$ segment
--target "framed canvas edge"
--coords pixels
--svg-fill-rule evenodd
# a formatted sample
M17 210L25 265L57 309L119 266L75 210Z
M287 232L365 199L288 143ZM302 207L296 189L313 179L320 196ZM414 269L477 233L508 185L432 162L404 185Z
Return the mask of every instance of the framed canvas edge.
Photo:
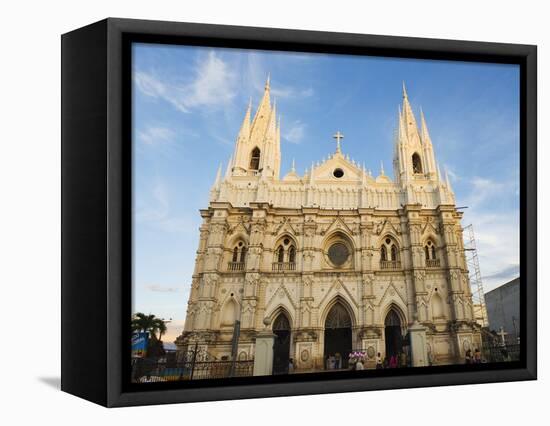
M199 24L108 18L107 70L108 100L107 204L108 216L106 257L108 265L107 289L106 293L108 318L107 341L107 406L115 407L136 405L267 397L437 386L498 382L536 379L536 251L536 127L537 53L536 46L526 45L354 34ZM123 148L122 132L123 122L122 64L121 52L123 35L127 33L192 37L228 38L279 43L304 43L308 45L368 47L390 52L406 50L410 53L419 52L417 57L435 52L439 55L472 57L512 57L521 62L526 74L525 100L526 114L522 127L525 144L525 163L521 163L524 173L522 186L527 214L526 236L524 251L529 256L522 263L528 309L526 313L526 368L477 372L434 374L418 376L358 379L234 386L140 392L122 392L122 328L112 325L120 322L122 302L127 295L121 283L124 273L121 263L122 249L125 237L121 201L125 195L120 184L126 169L122 168Z

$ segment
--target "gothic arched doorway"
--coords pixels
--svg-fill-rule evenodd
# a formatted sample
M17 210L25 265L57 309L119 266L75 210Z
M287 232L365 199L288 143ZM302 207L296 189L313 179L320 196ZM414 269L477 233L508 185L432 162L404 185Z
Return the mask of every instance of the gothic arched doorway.
M396 311L392 307L386 316L385 321L385 339L386 359L390 360L389 359L392 355L398 356L402 352L403 348L402 326L400 318Z
M276 336L274 341L273 350L273 374L288 374L290 347L290 324L288 318L284 313L280 313L275 320L272 328L273 332Z
M347 310L342 304L338 302L332 307L327 316L325 321L324 342L324 350L325 368L330 369L347 368L349 354L352 350L352 331L351 326L352 324L350 316Z

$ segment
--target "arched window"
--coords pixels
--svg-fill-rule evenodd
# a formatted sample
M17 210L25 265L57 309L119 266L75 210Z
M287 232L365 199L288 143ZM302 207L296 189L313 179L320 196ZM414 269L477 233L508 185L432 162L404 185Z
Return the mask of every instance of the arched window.
M382 241L380 248L380 263L381 269L398 269L401 267L399 259L399 250L398 245L394 238L388 235Z
M288 259L289 263L295 263L295 259L296 251L294 246L291 246L289 250L289 254Z
M260 161L260 150L257 146L252 150L250 164L250 169L254 170L258 170L259 169Z
M246 246L243 246L241 250L240 258L240 262L243 263L245 262L247 250Z
M397 261L398 259L398 253L397 248L395 244L392 244L391 249L391 260L393 261Z
M415 152L412 156L412 159L413 173L423 173L421 160L419 154Z
M246 259L247 249L246 244L242 241L238 241L235 246L233 250L231 260L228 265L228 269L231 271L242 271L245 269L244 266Z
M429 240L425 243L424 250L425 252L426 266L431 267L438 267L439 265L439 261L436 256L436 248L434 243L430 240Z
M274 247L278 247L274 251L272 267L272 270L277 272L290 271L294 271L296 268L296 247L295 242L292 237L287 235L276 241Z
M277 249L277 262L282 263L284 262L284 249L282 245Z
M381 248L381 260L383 261L387 261L387 251L385 246L384 244Z

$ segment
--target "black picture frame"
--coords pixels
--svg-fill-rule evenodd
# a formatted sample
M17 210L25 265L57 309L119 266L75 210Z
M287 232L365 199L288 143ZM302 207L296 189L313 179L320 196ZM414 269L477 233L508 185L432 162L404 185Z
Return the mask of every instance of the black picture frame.
M526 380L536 380L537 322L536 304L537 282L537 172L537 48L531 45L509 44L244 27L110 18L62 35L62 361L62 390L108 407L357 391ZM332 373L271 377L257 377L181 383L153 383L146 386L130 384L129 330L131 278L131 174L130 46L132 42L144 42L291 51L519 64L520 68L520 191L521 361L508 365L498 364L475 366L422 367L399 372L385 371L360 374Z

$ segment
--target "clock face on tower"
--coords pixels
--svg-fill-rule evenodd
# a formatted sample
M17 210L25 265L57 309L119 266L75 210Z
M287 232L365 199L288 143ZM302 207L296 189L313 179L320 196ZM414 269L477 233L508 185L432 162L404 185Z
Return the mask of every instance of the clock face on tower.
M337 242L330 247L328 251L328 256L331 262L336 266L342 266L347 260L349 256L349 251L347 246L341 242Z

